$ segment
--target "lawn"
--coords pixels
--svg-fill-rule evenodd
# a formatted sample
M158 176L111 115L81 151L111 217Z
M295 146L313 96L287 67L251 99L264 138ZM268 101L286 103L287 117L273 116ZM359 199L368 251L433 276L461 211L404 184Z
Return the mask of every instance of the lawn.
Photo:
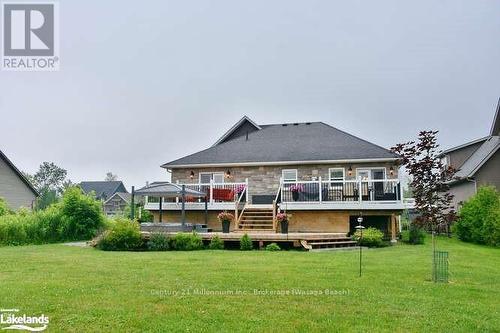
M173 331L229 331L300 332L321 331L388 331L491 332L500 330L500 250L442 238L439 242L439 248L450 252L451 284L437 284L430 282L430 245L414 246L402 245L365 251L364 277L358 278L358 252L306 252L224 251L117 253L60 245L9 247L0 248L0 308L17 308L28 315L46 314L50 320L48 331L101 332L107 331L148 332Z

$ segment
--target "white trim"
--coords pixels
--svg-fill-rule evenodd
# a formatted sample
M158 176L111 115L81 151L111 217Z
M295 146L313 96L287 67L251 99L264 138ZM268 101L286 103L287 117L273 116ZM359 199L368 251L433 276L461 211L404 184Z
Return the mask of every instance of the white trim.
M332 170L339 171L337 170L341 170L342 172L342 181L345 181L345 168L341 167L333 167L328 169L328 180L331 181L339 181L339 179L332 179L331 174Z
M485 141L490 137L488 136L484 136L486 137L479 138L457 146L449 148L443 151L438 155L441 156L442 156L450 153L456 150L457 150L468 147L468 146L479 143Z
M383 162L393 162L399 159L397 158L373 158L369 159L355 159L333 160L319 160L297 161L290 161L250 162L238 162L218 163L196 164L191 164L173 165L165 164L160 167L168 169L193 168L220 167L227 167L250 166L269 166L274 165L278 166L283 165L302 165L319 164L323 164L360 163Z
M261 129L261 127L245 115L234 125L224 134L211 146L213 147L217 145L225 139L235 131L244 121L248 121L249 122L259 130Z
M298 170L296 169L282 169L282 176L283 182L288 183L294 183L298 181ZM294 172L295 174L295 180L285 180L284 173L286 172Z
M224 183L225 176L224 172L199 172L199 180L198 184L202 184L206 185L211 183L202 183L201 180L201 175L204 174L210 174L211 176L211 181L214 181L214 179L213 175L217 174L218 175L222 175L222 183Z
M379 170L383 170L384 174L383 180L386 179L387 179L387 171L385 167L358 167L360 168L356 168L356 174L355 178L358 179L358 172L361 171L365 171L370 170L368 171ZM370 178L366 181L370 181L374 180L370 171Z

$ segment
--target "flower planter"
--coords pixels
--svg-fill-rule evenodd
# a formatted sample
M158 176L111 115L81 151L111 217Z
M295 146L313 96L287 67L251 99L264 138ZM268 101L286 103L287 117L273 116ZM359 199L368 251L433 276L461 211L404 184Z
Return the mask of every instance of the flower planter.
M293 192L292 193L292 198L294 201L298 201L299 197L299 192L295 191Z
M280 225L281 233L284 234L288 234L288 221L280 221Z
M225 233L229 233L230 225L230 221L223 221L221 222L222 224L222 232Z

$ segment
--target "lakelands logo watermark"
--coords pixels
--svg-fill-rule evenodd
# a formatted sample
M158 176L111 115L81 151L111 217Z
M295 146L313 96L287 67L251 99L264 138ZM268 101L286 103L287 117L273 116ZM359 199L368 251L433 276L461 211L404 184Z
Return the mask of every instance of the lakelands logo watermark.
M0 309L0 329L3 330L28 331L33 332L41 332L46 330L48 326L49 322L49 318L43 314L36 316L29 316L25 314L20 313L19 309Z
M59 31L58 4L54 2L19 3L11 2L2 2L2 62L1 66L2 70L13 71L54 71L59 69Z

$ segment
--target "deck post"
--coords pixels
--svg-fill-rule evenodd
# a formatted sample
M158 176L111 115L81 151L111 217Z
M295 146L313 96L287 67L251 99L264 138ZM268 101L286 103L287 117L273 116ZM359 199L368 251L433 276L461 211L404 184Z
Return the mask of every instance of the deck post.
M249 193L249 189L248 184L249 186L248 178L245 178L246 194L246 202L249 203L250 199Z
M210 191L209 189L210 197L210 202L212 205L214 201L213 198L213 179L211 179L210 182Z
M360 204L362 201L362 182L361 178L359 178L358 183L358 200Z
M182 200L181 204L182 209L181 216L182 230L185 231L185 185L182 185L181 200Z
M392 214L391 215L391 243L395 243L397 242L396 237L396 217L394 213Z
M319 187L319 203L322 203L322 179L320 175L318 179L320 180L318 181Z
M205 211L205 225L208 226L208 207L207 196L204 197Z
M163 199L160 195L159 200L159 221L161 224L162 220L162 201Z

